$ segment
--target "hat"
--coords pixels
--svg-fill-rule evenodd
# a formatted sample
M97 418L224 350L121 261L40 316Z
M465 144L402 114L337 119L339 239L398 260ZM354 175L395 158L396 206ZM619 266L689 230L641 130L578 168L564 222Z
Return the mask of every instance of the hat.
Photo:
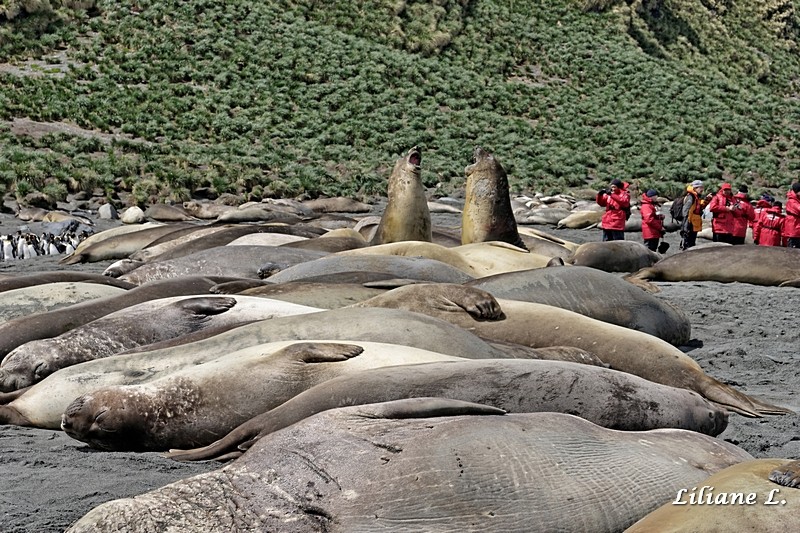
M657 191L653 189L649 189L646 193L646 196L650 197L654 197L658 195Z
M722 183L722 185L720 187L721 190L726 190L724 189L732 190L730 183L725 182L727 183Z
M692 187L694 188L703 187L703 182L700 180L694 180L691 184Z
M792 184L791 188L793 192L798 193L800 192L800 182L796 182Z
M747 185L743 184L739 186L738 191L744 193L748 193L749 191L749 189Z
M616 178L612 180L611 180L610 184L621 188L623 184L621 180Z

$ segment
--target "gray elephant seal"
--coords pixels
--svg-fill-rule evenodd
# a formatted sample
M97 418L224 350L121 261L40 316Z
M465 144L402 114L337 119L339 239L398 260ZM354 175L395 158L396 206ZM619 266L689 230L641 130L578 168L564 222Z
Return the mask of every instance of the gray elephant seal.
M69 529L69 533L118 531L231 530L287 531L287 525L294 531L375 531L398 528L429 531L529 531L533 522L540 531L568 531L619 532L672 497L686 484L697 483L725 467L753 457L731 444L691 431L668 429L634 432L608 430L575 416L555 413L505 414L493 407L447 399L417 398L324 411L261 439L239 459L221 469L186 479L136 497L112 501L93 509ZM603 498L587 498L587 486Z
M417 147L412 147L407 155L398 159L388 182L387 195L389 199L371 244L383 244L401 241L432 241L431 220L424 189L421 179L421 150Z
M17 318L70 306L85 301L122 294L126 289L103 284L80 282L56 282L0 292L0 323Z
M640 242L630 241L607 241L605 242L592 242L581 244L565 262L572 265L590 267L609 272L635 272L643 268L651 266L661 260L661 256L650 250Z
M274 408L305 390L336 377L371 368L460 359L455 357L400 345L365 342L330 342L321 340L295 343L291 341L255 346L177 371L166 377L140 385L121 386L99 389L75 399L66 409L60 426L69 436L98 449L120 451L164 451L171 448L207 445L254 416Z
M473 154L474 163L466 167L466 197L462 215L461 240L462 244L491 241L502 241L524 249L527 249L518 232L511 203L507 175L499 161L481 147L475 147Z
M127 282L116 280L100 274L87 272L59 271L53 271L51 272L40 272L32 274L19 275L3 279L0 279L0 292L20 289L33 286L51 283L66 282L75 282L94 283L127 289L135 287L137 285Z
M230 323L243 323L276 316L314 312L319 309L266 298L239 296L180 296L144 302L115 312L53 338L31 341L14 349L5 357L0 365L0 391L7 392L32 385L61 368L91 360L110 356L130 349L181 336L203 329Z
M369 370L334 378L301 393L279 406L252 418L215 443L200 449L187 451L173 450L166 456L181 461L235 458L260 438L319 412L340 407L382 402L422 396L447 398L489 405L514 413L533 412L571 413L606 428L630 431L637 431L668 427L691 430L715 436L722 432L727 424L727 412L689 391L658 385L638 377L608 369L558 361L490 359L407 365ZM91 420L100 410L96 410L83 418ZM116 430L106 438L115 438L120 432Z

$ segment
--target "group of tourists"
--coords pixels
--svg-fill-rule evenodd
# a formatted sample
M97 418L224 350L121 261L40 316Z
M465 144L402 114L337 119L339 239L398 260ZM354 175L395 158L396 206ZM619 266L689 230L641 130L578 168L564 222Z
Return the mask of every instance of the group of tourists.
M703 219L706 208L711 213L713 241L735 245L744 244L748 228L752 229L754 243L758 245L800 248L800 183L793 183L788 194L784 213L784 204L768 194L762 194L754 206L749 200L747 185L741 185L735 195L730 183L723 183L716 194L705 194L702 180L696 180L687 186L685 195L675 200L673 218L681 224L681 249L686 250L696 245L697 234L703 229ZM595 202L607 209L602 217L603 241L624 240L625 223L630 214L630 196L627 185L618 179L613 179L608 189L599 189ZM645 245L651 250L664 254L670 245L665 242L659 242L665 234L664 223L665 215L661 213L657 190L650 189L641 196L642 237Z

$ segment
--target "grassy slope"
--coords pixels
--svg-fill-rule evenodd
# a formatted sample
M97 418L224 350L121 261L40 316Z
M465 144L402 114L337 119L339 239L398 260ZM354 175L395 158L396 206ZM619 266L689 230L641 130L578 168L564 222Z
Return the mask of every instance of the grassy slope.
M262 1L102 1L87 14L21 15L0 25L0 56L38 76L0 73L0 120L28 117L34 120L73 123L90 130L124 133L134 140L107 142L64 134L34 138L14 135L0 123L0 183L12 190L45 189L57 196L67 190L101 186L111 191L119 179L142 201L153 194L183 199L197 186L211 185L220 191L246 188L268 195L325 194L367 195L384 192L385 180L396 156L415 144L423 147L423 177L430 186L441 182L445 191L461 186L474 144L488 148L504 163L514 188L551 192L617 176L672 193L685 181L697 178L748 183L758 188L787 187L800 167L798 30L792 0L746 1L723 0L539 1ZM64 77L30 65L30 58L48 59L63 48L72 66Z

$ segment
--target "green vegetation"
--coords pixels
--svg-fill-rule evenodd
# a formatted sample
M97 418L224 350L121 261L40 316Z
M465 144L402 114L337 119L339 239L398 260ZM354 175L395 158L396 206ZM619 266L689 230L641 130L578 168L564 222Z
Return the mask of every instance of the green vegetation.
M793 0L619 0L481 1L459 0L266 1L155 0L90 1L0 0L0 123L0 191L40 190L63 196L67 191L126 188L138 202L187 199L197 187L270 196L345 195L362 198L385 193L385 181L397 157L415 144L423 147L423 180L446 193L461 188L474 145L485 146L506 166L514 190L557 192L619 177L672 194L692 178L750 184L752 190L787 188L800 170L800 27ZM20 126L22 119L66 126L36 135Z

